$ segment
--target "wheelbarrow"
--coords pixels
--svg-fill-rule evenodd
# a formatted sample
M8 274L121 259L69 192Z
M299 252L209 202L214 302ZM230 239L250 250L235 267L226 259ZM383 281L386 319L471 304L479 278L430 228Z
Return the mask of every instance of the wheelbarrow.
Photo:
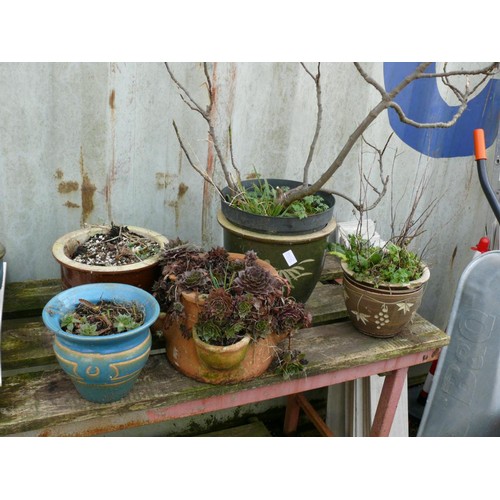
M500 309L499 305L500 289L500 250L486 252L475 258L465 269L459 281L450 316L447 331L450 337L450 343L441 352L418 431L416 437L473 436L500 436ZM497 220L500 225L500 206L490 185L486 171L486 152L483 129L476 129L474 133L475 155L480 183Z

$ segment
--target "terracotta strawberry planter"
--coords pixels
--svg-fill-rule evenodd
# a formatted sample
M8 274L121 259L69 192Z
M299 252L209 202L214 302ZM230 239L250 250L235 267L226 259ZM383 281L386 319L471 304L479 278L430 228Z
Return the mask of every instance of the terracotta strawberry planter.
M178 320L168 321L169 317L162 315L165 320L163 330L166 346L166 355L170 363L179 371L189 377L202 382L214 384L231 384L253 379L263 374L270 366L275 356L277 345L285 339L288 335L281 335L271 334L256 341L250 341L247 346L245 355L241 362L231 367L211 367L206 357L198 351L192 334L187 335L183 332L191 332L196 325L200 309L204 302L196 292L189 293L183 292L181 298L181 302L184 307L185 318L181 324ZM259 260L259 265L276 274L278 273L271 265L264 261ZM231 258L244 258L243 254L230 253Z

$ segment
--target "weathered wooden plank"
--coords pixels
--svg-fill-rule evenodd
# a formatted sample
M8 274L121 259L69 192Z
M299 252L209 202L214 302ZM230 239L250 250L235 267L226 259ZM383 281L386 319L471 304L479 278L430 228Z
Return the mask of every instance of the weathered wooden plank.
M39 318L20 318L16 319L7 320L3 322L3 332L1 340L2 367L5 372L22 369L53 364L56 360L53 352L52 345L53 333L47 329Z
M4 304L4 319L10 319L14 318L36 316L40 315L43 308L48 301L61 290L61 283L59 279L48 279L46 280L28 281L11 283L6 285Z
M284 383L280 375L269 372L251 381L229 386L218 386L200 383L183 376L172 368L163 354L158 354L151 357L130 394L121 400L111 404L99 404L88 402L79 396L68 377L59 369L35 373L28 373L6 377L4 384L0 389L0 435L28 432L68 423L77 427L79 422L83 424L90 419L106 419L117 424L113 427L109 424L101 432L108 432L135 425L128 417L125 423L120 423L120 416L139 411L145 412L153 418L160 418L154 410L179 404L199 401L199 411L204 408L207 400L216 396L232 399L236 393L250 391L256 388L264 388L272 397L272 386ZM309 362L306 373L293 377L292 382L335 371L345 368L361 366L383 360L380 366L384 368L392 366L389 360L398 360L402 355L432 351L436 352L449 342L449 336L418 316L410 330L392 339L375 339L359 333L347 322L320 326L300 331L294 338L294 347L303 351Z
M343 287L337 283L325 284L319 283L314 290L306 304L307 309L310 311L313 317L313 325L325 324L340 320L347 318L347 313L343 293Z
M1 340L2 366L6 376L8 376L10 371L27 369L42 368L48 365L57 363L53 350L52 345L54 334L46 328L40 318L21 318L8 320L3 322L3 331ZM152 336L152 350L165 349L164 341L163 337L154 333Z
M3 322L2 336L1 340L2 364L4 370L9 371L48 365L57 363L52 350L52 342L53 334L45 328L40 318L37 318L22 318L7 320ZM311 296L307 304L308 310L312 313L314 325L324 324L346 317L345 305L342 296L342 288L338 285L325 285L319 284ZM153 350L159 350L165 349L164 338L155 334L153 338Z
M332 255L325 255L325 260L320 280L323 282L329 282L342 277L343 273L340 264L340 260L336 257Z

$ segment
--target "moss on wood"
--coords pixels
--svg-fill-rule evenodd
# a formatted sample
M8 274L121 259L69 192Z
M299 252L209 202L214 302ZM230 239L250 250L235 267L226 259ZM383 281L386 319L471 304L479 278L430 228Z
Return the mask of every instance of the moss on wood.
M62 290L60 280L56 279L49 279L47 280L30 281L11 283L6 285L3 312L3 319L11 319L23 317L31 317L40 315L43 308L50 299Z

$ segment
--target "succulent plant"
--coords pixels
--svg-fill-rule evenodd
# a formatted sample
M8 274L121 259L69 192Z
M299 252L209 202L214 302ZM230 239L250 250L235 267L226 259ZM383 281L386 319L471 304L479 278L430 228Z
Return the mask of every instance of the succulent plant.
M215 247L205 253L178 240L175 245L164 252L162 275L153 288L153 294L159 301L162 311L167 312L167 321L182 321L184 313L181 303L182 292L197 292L203 300L196 327L197 335L206 342L218 345L230 345L248 334L254 341L273 333L286 336L298 328L309 326L311 321L310 314L306 312L304 305L289 296L289 283L283 278L273 274L259 264L257 254L253 251L247 252L243 258L232 258L224 248ZM189 336L192 332L184 330L185 334Z
M312 322L311 314L306 311L304 305L300 303L292 303L288 301L274 309L273 320L273 326L276 332L280 334L288 332L292 329L297 328L297 324L301 328L307 328L311 326Z
M210 292L205 300L204 306L200 314L201 321L213 319L215 321L221 322L226 320L232 316L234 307L234 302L232 297L227 291L222 288L217 288L210 291Z
M234 286L237 293L250 293L256 295L256 296L272 294L282 294L281 286L277 287L277 279L262 267L255 264L251 264L240 271L234 281Z
M206 288L210 285L210 279L208 274L206 270L202 269L193 269L183 272L177 279L179 288L180 286L185 291L196 291L201 293L205 293Z

